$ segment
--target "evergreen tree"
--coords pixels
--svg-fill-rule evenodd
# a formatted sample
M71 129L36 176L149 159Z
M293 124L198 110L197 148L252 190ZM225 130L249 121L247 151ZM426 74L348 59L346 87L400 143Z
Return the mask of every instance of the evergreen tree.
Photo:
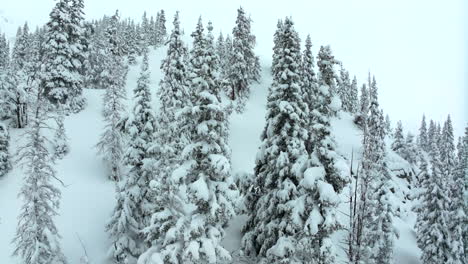
M356 76L354 76L349 93L349 100L351 103L351 113L357 113L359 109L358 89L357 79Z
M461 183L464 187L463 199L464 203L463 206L465 217L462 223L463 228L462 232L464 248L464 252L468 252L468 219L466 215L468 211L468 125L465 129L465 134L463 138L459 141L460 145L458 149L458 157L459 161L458 166L458 171L459 175L455 181L456 184L458 184L460 179L462 179L463 183ZM466 255L465 258L466 261Z
M161 102L157 118L160 128L157 133L157 144L161 147L158 160L157 178L151 183L152 189L156 197L156 211L152 216L150 224L144 231L147 239L153 246L139 259L144 263L183 263L182 259L185 230L184 223L190 217L184 209L188 204L187 193L183 190L187 190L186 179L178 173L186 168L185 160L182 152L184 147L190 143L191 123L188 117L191 107L190 94L188 90L188 71L186 59L187 50L183 40L178 13L176 13L173 21L174 26L169 39L169 43L166 57L163 61L161 68L164 74L158 93Z
M230 151L226 141L223 136L227 128L225 118L220 99L220 88L216 82L214 68L215 57L214 48L205 35L202 23L200 18L195 31L191 34L194 40L191 52L190 67L190 84L192 102L193 106L190 113L194 126L190 128L191 133L190 138L191 143L183 149L184 168L172 177L181 178L187 184L185 200L189 203L185 208L184 226L182 230L170 229L180 234L175 237L183 237L183 243L173 245L178 247L172 251L176 254L169 259L170 263L218 263L230 259L230 253L220 245L224 234L223 226L235 215L234 203L237 198L237 192L233 187L229 177L230 167L229 155Z
M305 118L306 126L310 128L313 124L313 120L312 111L314 108L316 103L316 99L317 82L316 75L314 69L314 60L311 48L312 46L310 35L308 35L306 39L304 51L302 57L302 73L301 71L302 79L302 86L304 97L304 101L310 111L307 111L308 116ZM309 133L308 138L306 144L306 148L308 153L312 153L314 147L313 142L312 133Z
M386 135L392 136L392 130L391 121L389 116L388 113L385 117L385 127Z
M84 80L84 85L89 88L102 89L106 88L106 82L105 84L106 77L109 73L105 70L110 57L109 52L109 47L110 43L106 35L106 29L103 29L104 25L99 25L95 24L93 27L94 34L90 37L90 41L88 49L87 68L87 75ZM129 62L130 60L130 54L129 56Z
M326 181L331 184L336 192L339 193L343 188L347 180L339 173L335 167L336 159L339 157L335 151L335 143L331 133L330 118L336 113L337 109L335 100L333 99L332 90L336 88L335 83L335 77L333 71L333 66L336 62L333 57L329 46L322 46L319 52L317 65L319 66L319 76L315 91L315 103L311 111L312 119L314 123L312 126L311 133L313 136L313 145L317 152L317 156L324 168L326 173Z
M299 37L290 18L286 18L282 27L281 38L282 47L276 51L277 64L275 68L276 74L268 98L267 123L262 138L262 142L257 159L255 171L256 177L255 188L256 192L253 200L248 206L252 209L247 224L244 228L244 236L242 242L242 247L246 254L260 257L261 263L306 263L314 259L323 263L334 263L336 256L329 236L331 232L337 228L336 215L336 206L339 199L335 194L334 186L330 182L325 166L319 166L319 160L315 158L309 161L309 157L305 145L308 135L305 124L307 116L307 106L302 97L301 91L302 73L301 65L296 62L301 60ZM280 79L276 76L287 76ZM319 200L323 207L318 206ZM297 203L302 204L298 208Z
M447 223L450 234L449 248L451 249L448 259L448 263L465 263L465 258L463 242L463 236L464 222L466 218L463 199L464 191L464 180L461 174L457 172L457 158L455 155L455 149L452 123L449 115L444 125L441 136L441 144L440 154L441 172L444 178L448 182L447 186L450 202L449 213L450 221Z
M106 228L110 235L113 242L110 252L114 259L118 263L135 263L140 254L146 249L141 236L141 231L149 223L148 219L153 209L150 198L150 192L148 184L152 176L152 162L153 156L150 147L154 139L155 127L155 119L152 113L151 105L150 82L149 78L150 74L148 67L148 50L144 54L140 77L134 90L134 101L133 114L128 122L129 140L128 147L124 155L123 162L129 168L129 172L119 185L117 196L117 204L114 210L113 215Z
M122 133L118 127L119 122L121 122L125 107L124 103L125 97L125 85L127 69L122 58L119 36L117 34L117 29L119 18L117 13L112 17L106 33L107 38L109 43L105 51L106 56L105 69L101 76L103 84L106 89L103 99L104 105L103 114L106 125L105 130L100 139L97 145L98 150L106 162L110 164L111 170L109 177L112 180L119 181L122 177L122 160L124 143L124 139Z
M19 220L14 240L15 246L14 254L21 257L22 263L31 264L63 264L67 263L61 249L59 240L60 236L53 220L54 217L58 215L59 203L61 193L59 189L53 185L51 181L56 177L56 172L52 166L53 161L51 156L47 147L48 140L43 134L43 128L47 126L46 121L47 116L46 107L46 102L39 96L35 110L34 117L27 133L27 142L25 146L21 148L20 159L26 167L25 181L20 191L19 196L23 198L24 203L20 210Z
M403 132L403 128L401 120L397 122L397 124L393 137L393 142L391 146L391 149L401 156L403 157L406 150L405 147L405 142Z
M353 104L351 96L351 88L352 90L350 77L348 71L344 69L343 65L341 64L340 74L340 78L338 84L337 93L342 103L343 110L351 113L352 112Z
M150 35L149 20L148 20L146 11L145 11L142 17L142 19L140 31L140 48L144 50L145 49L150 45Z
M255 45L255 37L251 32L251 19L246 16L242 7L239 7L236 21L236 25L233 29L232 34L232 52L230 58L230 73L228 77L230 86L228 93L229 98L237 103L236 108L237 112L243 112L246 102L250 95L250 86L253 81L258 81L259 79L260 70L259 59L255 55L253 50Z
M420 128L419 127L418 145L420 148L421 149L427 152L429 151L429 146L427 130L426 123L425 115L423 115Z
M2 33L0 36L0 73L6 70L7 67L9 63L10 51L9 43L6 38L5 33Z
M158 14L158 15L156 23L157 27L157 46L161 46L165 44L166 39L167 35L166 25L165 12L164 10L160 10L160 11Z
M359 102L360 102L359 106L359 110L357 115L354 122L362 128L364 127L367 119L369 108L369 94L367 86L364 83L361 87L360 98Z
M44 45L44 55L43 60L44 62L42 74L42 85L45 96L55 105L67 105L72 96L71 91L79 81L78 77L75 70L72 57L74 53L69 41L70 39L69 32L72 25L69 9L68 0L59 0L53 9L50 14L50 19L47 25L46 39Z
M28 93L27 83L28 75L26 71L26 65L29 63L30 57L28 53L31 44L28 24L26 22L22 28L18 28L15 44L13 50L11 63L9 69L8 67L7 85L8 94L6 99L10 105L15 122L17 128L24 128L27 124L27 91Z
M84 5L83 0L72 0L68 9L70 20L68 31L68 43L71 53L69 55L71 64L70 71L72 79L71 78L68 106L72 112L79 112L86 106L86 102L82 95L83 91L83 66L87 57L87 49L86 51L87 42L84 29Z
M0 177L1 177L7 174L11 169L10 155L9 152L10 138L8 130L8 128L4 123L0 123Z
M69 151L68 138L67 139L64 123L64 115L63 110L56 119L57 124L57 128L55 132L56 132L54 138L54 158L62 159Z
M428 150L429 152L431 147L433 143L437 143L436 140L437 137L436 132L436 126L434 121L430 119L429 126L427 134Z
M385 131L383 113L379 110L377 85L374 79L370 86L369 95L370 102L369 109L369 115L364 128L362 169L360 186L361 190L358 218L358 223L360 231L355 239L357 252L353 263L391 263L393 251L393 243L396 234L393 229L392 219L395 212L392 203L391 180L389 170L385 163L386 150L385 143Z
M283 29L283 22L280 18L277 23L277 28L274 34L273 39L274 44L273 49L273 53L271 71L273 76L276 77L278 71L276 68L278 64L278 57L283 44L281 41L282 37Z
M328 90L329 95L326 96L326 100L327 104L330 104L334 98L335 95L337 95L337 88L336 81L337 77L334 70L334 65L339 64L332 54L331 48L327 45L328 46L321 46L321 47L317 56L317 65L319 69L319 76L318 78L320 86L328 86L325 90ZM331 111L328 115L335 115L337 110L330 109ZM338 108L338 106L334 108Z
M448 225L450 221L450 216L449 211L450 201L447 192L448 190L446 182L442 174L442 165L440 159L440 153L436 142L432 141L429 147L429 156L431 167L430 172L427 168L426 162L423 158L421 165L422 179L422 191L420 195L421 209L419 210L416 224L417 230L417 242L423 253L420 258L422 263L446 263L449 259L451 249L449 239L450 235Z

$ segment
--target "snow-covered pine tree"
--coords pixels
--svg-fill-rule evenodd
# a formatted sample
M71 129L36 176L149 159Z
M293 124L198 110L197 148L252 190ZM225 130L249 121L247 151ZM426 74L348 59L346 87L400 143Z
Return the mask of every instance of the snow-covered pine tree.
M448 189L447 182L442 173L442 165L440 159L440 152L436 141L431 141L429 148L429 157L431 168L429 172L424 158L421 162L421 182L422 191L419 198L421 205L416 222L417 234L417 243L422 252L420 259L422 263L447 263L451 254L451 245L449 240L450 234L449 230L450 216L449 210L450 204L450 199L448 195ZM431 121L431 127L434 123Z
M153 31L154 33L153 40L154 38L155 47L159 46L159 31L160 15L160 11L158 11L156 15L155 22L155 27Z
M158 111L157 120L159 127L155 144L160 145L160 151L157 163L156 178L151 182L152 190L156 198L156 211L152 216L150 224L144 231L147 241L153 246L139 259L140 263L150 264L165 263L175 264L183 263L182 258L185 230L185 223L190 216L185 209L188 203L185 190L187 190L186 179L179 173L187 168L182 151L184 147L188 145L190 141L189 137L193 126L189 118L191 110L191 95L188 90L188 66L185 60L188 52L183 40L178 13L176 13L173 24L174 26L169 39L167 55L163 61L161 68L164 76L160 83L158 94L161 103Z
M314 69L314 60L311 48L312 48L312 44L311 40L310 35L308 35L305 42L305 48L303 52L302 59L301 71L302 81L302 89L303 97L309 111L306 112L308 116L304 119L308 128L311 128L313 124L313 117L311 114L315 106L316 102L316 91L318 86L317 81L316 75ZM308 138L305 144L306 150L310 155L313 151L314 147L313 142L312 133L308 133Z
M432 120L430 120L427 134L427 138L428 148L426 151L427 152L429 152L432 145L432 143L436 142L436 129L435 122Z
M50 19L47 25L46 39L44 45L42 79L41 85L43 89L45 96L56 106L62 105L67 106L71 96L71 91L77 81L75 69L73 65L72 58L73 53L72 47L69 42L70 37L69 32L72 27L69 4L69 0L58 0L50 15Z
M359 107L358 112L356 116L354 121L356 124L362 128L364 128L367 119L369 108L369 92L367 87L364 83L361 87L360 94Z
M350 96L351 86L351 82L350 78L349 73L343 66L343 64L341 64L339 80L337 87L337 94L342 102L342 106L343 110L351 113L352 108L352 104Z
M158 15L156 23L157 29L157 46L162 46L165 44L167 36L166 23L165 12L162 8L158 14Z
M70 59L71 64L70 67L70 87L69 98L67 107L73 112L76 113L82 110L86 105L86 101L82 94L83 92L83 78L84 80L83 65L87 57L87 52L86 48L87 44L87 40L85 37L84 24L84 0L71 0L69 4L68 11L70 22L68 30L68 44L71 50Z
M11 169L11 164L9 151L10 139L8 128L3 122L0 122L0 177L1 177L8 173Z
M315 87L315 95L313 108L310 110L312 119L314 123L310 132L313 136L313 148L317 151L317 156L324 168L326 173L326 181L333 186L335 192L338 193L342 190L347 180L344 176L339 173L335 167L336 159L339 157L335 151L335 143L331 133L330 119L339 109L339 98L332 95L332 90L336 89L335 82L335 75L333 71L333 65L337 62L332 55L329 46L322 46L318 55L319 74L318 83Z
M402 120L398 121L393 135L393 141L391 147L391 149L401 156L403 157L406 150L405 139L404 140L403 130L403 126L401 121Z
M447 223L450 234L449 246L451 250L447 262L459 264L465 263L465 256L463 242L463 229L467 228L464 224L466 217L464 210L464 204L463 197L465 189L464 186L464 180L461 174L457 172L457 158L455 155L455 147L452 123L449 115L443 127L440 142L441 140L440 159L442 176L447 182L447 189L450 201L449 214L450 221Z
M142 18L142 20L140 30L140 47L143 51L144 50L150 45L150 37L149 32L150 34L149 24L149 20L148 20L146 11L144 11Z
M57 127L55 131L54 139L53 143L54 147L54 153L53 157L59 159L61 159L70 151L68 143L68 139L66 135L66 132L64 123L65 115L63 111L64 110L60 111L57 118L56 119Z
M134 100L133 111L127 123L129 134L128 146L123 158L123 162L129 169L128 173L119 184L117 196L117 204L114 210L113 215L106 228L109 233L113 243L109 253L117 263L127 264L128 263L135 263L140 254L146 250L141 231L149 224L149 218L154 208L150 198L151 194L149 187L149 183L152 177L153 161L153 152L150 147L154 140L156 122L151 107L150 78L150 74L148 66L148 49L143 53L143 59L140 76L134 91Z
M280 18L277 23L277 28L274 34L273 39L274 44L273 49L272 63L271 70L273 76L275 77L278 71L277 72L276 67L278 64L278 57L283 43L281 43L283 28L283 22Z
M110 57L108 54L109 47L109 41L105 33L106 30L102 28L104 26L95 24L94 23L93 28L94 34L91 35L88 50L87 67L86 74L84 81L84 85L89 88L100 89L106 88L105 76L109 73L105 72L106 67L106 63ZM130 60L130 54L129 56L129 62Z
M26 22L23 27L19 27L17 31L15 45L14 43L12 54L12 60L15 65L16 63L17 70L22 70L28 59L28 55L27 53L28 47L30 44L30 39L29 41L30 36L28 23Z
M427 152L429 151L429 146L427 130L426 121L425 115L423 115L420 128L419 129L419 134L417 140L417 141L419 148Z
M463 179L464 192L463 197L464 204L463 205L465 217L468 211L468 125L465 129L465 136L461 139L458 150L458 157L459 161L458 166L458 173L460 174L459 178ZM463 232L463 236L464 252L468 252L468 228L466 228L468 225L468 219L466 216L463 222L464 227Z
M251 32L251 19L247 17L242 7L237 10L238 13L236 21L236 25L233 29L232 34L232 50L230 58L230 69L229 76L230 90L227 94L232 101L236 101L236 112L243 112L247 101L250 95L250 86L254 81L258 81L260 77L260 66L257 57L254 52L255 42L256 42L255 37Z
M392 126L391 122L390 117L387 113L385 116L385 129L386 135L387 135L391 137L392 135Z
M392 220L395 213L392 202L391 181L390 172L385 163L386 150L385 143L385 135L384 118L382 112L379 110L377 86L374 78L370 86L369 93L370 104L369 107L369 115L364 129L362 166L360 187L361 191L358 218L358 229L360 233L357 233L356 242L356 247L357 251L352 263L364 263L387 264L392 263L393 244L396 234L393 228Z
M28 24L26 22L23 27L18 28L16 39L13 49L11 62L8 69L7 84L8 95L6 99L10 105L11 113L15 121L16 128L24 128L27 124L27 83L28 76L25 66L29 63L30 57L28 53L31 44L30 41L30 36Z
M111 171L109 177L111 180L118 181L122 178L122 159L124 148L124 139L122 133L118 127L119 122L121 122L122 116L125 110L125 84L127 72L127 68L124 64L120 47L121 43L117 32L117 28L119 19L118 12L111 18L106 32L106 36L108 43L105 50L106 58L103 72L101 75L103 87L105 87L106 91L103 97L103 116L106 124L104 133L101 136L100 140L97 145L98 151L106 162L110 165Z
M186 184L186 197L188 204L185 208L184 228L180 231L184 239L172 260L176 263L219 263L226 260L230 260L230 253L222 247L221 242L224 235L223 227L235 214L234 204L238 194L230 180L230 163L229 159L230 151L224 136L226 128L225 114L221 105L220 96L220 88L215 80L214 63L216 56L214 50L204 33L202 22L200 17L195 31L191 34L194 40L191 52L190 67L190 86L193 106L190 113L194 126L190 129L191 133L190 137L191 143L184 148L183 155L186 167L173 177L183 177Z
M441 137L442 131L440 123L436 123L435 130L435 135L434 133L436 143L438 144L438 145L440 151L442 147L441 146Z
M5 33L2 33L0 36L0 73L6 70L7 66L9 65L10 51L9 43L6 38Z
M334 68L334 66L340 63L336 60L332 54L331 46L327 45L328 46L321 46L317 56L317 65L319 70L318 73L318 78L319 86L328 91L324 99L326 104L334 106L329 109L330 112L325 115L329 116L334 116L341 107L341 103L337 95L337 89L336 80L339 78L337 77Z
M351 113L355 114L358 112L359 108L358 92L358 88L357 79L355 75L353 79L354 80L352 80L348 95L349 109Z
M255 197L249 205L251 209L248 221L244 229L244 236L242 240L242 248L247 255L259 257L261 263L303 263L311 260L312 255L324 263L333 263L333 254L331 250L331 242L327 238L328 228L334 228L334 212L325 205L336 202L332 185L327 183L325 170L321 167L316 165L303 174L302 167L309 158L305 145L308 135L306 126L307 112L307 106L301 94L302 72L300 45L300 40L290 18L286 18L283 25L280 39L282 46L276 50L276 60L274 80L268 97L266 122L266 126L262 138L262 143L257 157L256 168ZM314 202L319 198L324 205L322 212ZM318 193L319 185L328 193ZM331 225L317 226L329 220ZM317 159L311 163L319 163Z
M47 126L46 121L48 117L47 108L47 103L39 94L36 104L32 121L30 126L26 134L27 142L20 150L19 155L19 159L26 168L25 181L20 191L19 196L23 198L23 206L21 207L16 234L13 241L15 245L14 254L22 259L22 263L29 264L66 264L67 262L60 246L60 236L53 219L58 213L61 192L51 181L56 179L56 172L52 166L53 160L51 155L47 147L48 140L43 134L43 128Z
M216 47L216 54L217 54L220 66L219 68L220 74L220 80L224 80L227 75L228 71L229 72L228 68L230 64L230 51L227 50L226 43L225 39L222 33L221 31L216 42L215 49Z

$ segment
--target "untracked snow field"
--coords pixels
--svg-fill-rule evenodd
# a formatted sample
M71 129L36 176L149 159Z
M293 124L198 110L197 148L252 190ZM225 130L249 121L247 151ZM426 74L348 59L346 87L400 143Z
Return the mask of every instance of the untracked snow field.
M57 176L62 180L65 186L61 186L62 197L59 215L55 220L62 238L62 248L70 264L80 264L80 259L86 252L92 264L108 264L107 251L110 245L105 227L115 204L114 192L115 185L107 177L107 168L97 153L95 146L103 130L104 125L101 113L103 90L88 89L84 91L88 104L84 111L67 117L65 122L66 130L70 145L70 153L63 159L56 163ZM246 111L242 114L233 113L230 120L230 144L232 151L232 174L242 172L252 173L254 167L257 149L260 144L260 136L263 129L266 110L266 97L271 78L268 60L262 60L262 78L260 83L253 85L250 101L248 102ZM23 181L23 171L15 161L11 172L0 180L0 264L19 264L18 258L12 256L14 248L12 241L16 231L17 218L22 201L17 196ZM401 217L394 221L400 234L399 240L395 242L395 263L404 264L419 264L419 250L416 245L414 228L415 214L410 212L411 202L407 201L402 207ZM338 146L338 152L349 164L352 151L358 158L361 139L360 130L354 126L351 115L340 113L339 118L332 121L333 131ZM226 231L227 235L223 242L225 247L232 252L239 250L241 235L240 230L247 217L241 215L233 219ZM150 64L152 88L153 96L161 78L160 65L161 60L165 55L165 49L161 48L150 52ZM130 67L127 82L129 108L131 105L132 90L139 75L139 65ZM12 129L11 134L12 145L10 151L12 157L24 140L23 131ZM397 179L396 182L403 196L409 190L405 180ZM158 102L155 96L153 107L157 109ZM60 186L58 181L55 185Z

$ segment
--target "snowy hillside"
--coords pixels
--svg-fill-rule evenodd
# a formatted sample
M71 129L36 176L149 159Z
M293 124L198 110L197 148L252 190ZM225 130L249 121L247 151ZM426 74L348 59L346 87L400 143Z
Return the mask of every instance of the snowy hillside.
M96 153L95 145L103 129L103 122L101 113L103 90L87 89L84 93L88 101L86 109L80 113L67 117L65 124L70 142L71 152L55 165L60 179L64 182L65 186L61 188L63 196L59 213L60 215L56 220L58 227L63 238L62 247L70 264L79 264L85 250L93 264L107 264L106 252L110 244L104 228L115 203L115 184L108 180L105 166ZM247 110L242 114L233 114L230 121L230 145L232 149L232 172L252 172L258 147L260 143L260 135L264 126L266 107L266 96L271 80L269 65L262 63L261 83L253 85L251 97L247 104ZM16 197L23 180L23 170L14 165L14 170L0 180L0 263L17 264L18 260L10 256L13 250L12 241L15 231L21 200ZM405 264L416 264L420 253L416 245L413 227L415 216L407 211L412 205L408 202L402 205L401 218L395 221L400 237L396 245L395 253L396 263ZM332 121L333 133L337 142L339 154L349 163L353 151L355 155L355 163L359 156L362 132L355 126L350 115L345 113L341 113ZM230 222L224 244L229 251L236 251L240 245L240 229L246 218L239 215ZM159 67L166 50L162 48L150 52L150 66L153 95L157 88L161 75ZM131 66L127 82L128 99L138 77L139 66ZM20 130L12 130L12 154L23 141ZM408 193L408 185L406 180L393 177L402 196ZM390 157L399 158L388 149ZM397 164L406 164L400 158Z

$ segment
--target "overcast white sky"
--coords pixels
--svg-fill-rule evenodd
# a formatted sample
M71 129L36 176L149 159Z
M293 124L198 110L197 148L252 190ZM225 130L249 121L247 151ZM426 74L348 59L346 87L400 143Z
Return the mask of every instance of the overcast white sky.
M311 1L311 0L264 1L178 0L159 1L153 0L85 0L85 10L87 18L98 18L105 14L112 14L117 8L122 12L122 16L140 18L144 10L153 15L161 8L165 9L169 28L173 13L178 9L181 13L182 24L186 32L191 32L199 15L203 15L204 21L211 20L217 30L230 33L236 16L236 8L242 5L254 20L253 30L258 39L257 52L266 60L270 60L273 35L277 19L286 16L292 16L303 40L310 33L316 52L322 44L330 44L336 56L352 74L356 74L360 82L366 81L368 70L376 75L380 91L380 100L385 112L390 114L392 121L403 120L405 127L415 131L419 126L421 116L424 112L427 117L441 122L451 113L457 135L461 136L468 121L468 5L465 0L394 0L390 1L354 0ZM0 32L5 31L12 36L18 26L26 20L33 26L47 22L49 13L54 4L54 0L3 0L0 9ZM1 22L1 16L5 17L9 22Z

